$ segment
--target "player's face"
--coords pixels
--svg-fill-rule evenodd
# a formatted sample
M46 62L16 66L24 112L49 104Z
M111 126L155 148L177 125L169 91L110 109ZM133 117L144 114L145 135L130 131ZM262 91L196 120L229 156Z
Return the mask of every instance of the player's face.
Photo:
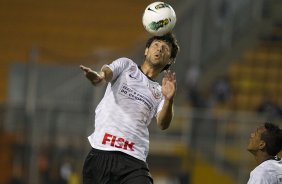
M149 48L146 48L145 53L146 59L151 65L156 66L163 68L166 65L172 62L171 58L170 60L171 50L171 46L167 42L160 40L154 40L151 44Z
M265 143L261 138L262 133L266 131L265 127L263 126L262 126L258 128L252 133L251 133L248 146L247 149L247 150L251 152L255 152L259 150L264 148L265 147Z

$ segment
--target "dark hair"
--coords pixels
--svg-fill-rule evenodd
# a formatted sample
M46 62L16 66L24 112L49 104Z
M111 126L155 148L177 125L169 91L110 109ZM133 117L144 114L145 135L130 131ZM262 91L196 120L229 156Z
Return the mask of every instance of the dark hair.
M166 42L170 44L171 44L172 48L171 50L171 54L170 58L174 60L175 62L175 59L179 50L179 46L177 42L177 40L174 34L170 33L166 34L162 36L154 36L148 39L148 40L146 44L146 48L149 48L151 44L154 40L161 40ZM167 70L170 66L172 64L168 64L161 70L164 71L162 70Z
M264 125L266 131L262 133L261 138L266 144L266 149L267 153L271 156L275 156L281 151L282 147L282 131L278 126L273 124L269 122L266 122Z

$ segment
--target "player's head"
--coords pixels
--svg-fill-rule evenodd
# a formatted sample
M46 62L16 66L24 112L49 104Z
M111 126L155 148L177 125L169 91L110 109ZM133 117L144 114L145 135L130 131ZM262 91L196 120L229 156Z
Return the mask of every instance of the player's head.
M166 65L162 70L163 72L163 70L167 70L170 66L171 64L175 62L177 54L179 50L179 46L176 39L175 35L171 33L168 33L168 34L161 36L154 36L148 39L148 40L146 44L146 48L149 48L153 41L154 42L155 40L159 40L164 41L170 45L171 47L170 60L172 61L171 63Z
M256 131L251 134L250 143L249 141L248 149L250 152L255 153L258 151L266 152L269 156L275 156L281 151L282 145L282 131L278 126L268 122L267 122L263 124L265 125L259 127Z
M281 150L282 146L282 130L277 126L271 123L266 122L264 125L264 128L267 130L263 132L261 136L261 140L263 140L266 144L265 148L267 153L272 156L276 156Z

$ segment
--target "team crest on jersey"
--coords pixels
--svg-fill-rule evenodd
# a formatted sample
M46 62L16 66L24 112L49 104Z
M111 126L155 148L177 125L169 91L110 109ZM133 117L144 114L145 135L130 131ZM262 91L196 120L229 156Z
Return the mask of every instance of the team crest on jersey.
M162 91L158 90L157 86L153 85L150 85L149 83L149 88L153 95L156 99L160 99L161 97L161 92Z
M130 72L135 71L135 66L131 66L129 69Z

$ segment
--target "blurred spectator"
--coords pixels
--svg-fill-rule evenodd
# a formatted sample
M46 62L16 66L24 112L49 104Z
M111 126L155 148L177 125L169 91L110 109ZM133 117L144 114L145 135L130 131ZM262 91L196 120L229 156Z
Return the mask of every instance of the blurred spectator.
M51 169L51 173L49 183L52 184L68 184L67 180L63 178L60 171L61 167L60 168L59 164L54 164L56 165L53 165Z
M263 100L261 104L259 105L257 109L257 113L259 113L267 117L269 120L277 118L282 118L282 108L277 104L273 101L271 97L267 95Z
M22 150L22 146L18 144L14 144L13 146L12 163L12 175L8 183L9 184L24 184L26 183L25 178L25 170L26 170L24 166Z
M23 180L20 178L15 177L11 178L11 179L8 184L25 184Z
M186 84L188 88L188 89L195 88L197 87L198 79L199 81L200 72L199 67L196 65L194 65L190 67L189 68L186 73Z
M200 74L200 70L198 66L196 65L190 66L186 73L186 82L187 96L189 103L190 101L191 106L196 107L203 107L203 101L201 97L200 93L198 89L198 82Z
M44 146L39 152L38 157L37 164L38 162L38 167L40 183L43 184L48 184L50 175L49 171L50 169L50 161L51 161L50 157L50 153L49 148L48 146Z
M66 160L66 161L63 162L60 167L60 174L61 178L65 180L66 181L68 181L72 172L71 162L70 164L70 162Z
M13 175L9 182L7 183L10 184L25 184L24 180L23 179L23 171L21 165L16 164L15 166L14 164L13 171Z
M227 76L222 76L218 78L217 78L214 83L212 87L212 98L213 102L218 103L224 103L228 100L230 99L232 92L230 85L229 80Z
M80 177L79 176L77 167L74 167L69 177L68 184L80 184Z
M270 18L271 16L271 3L267 0L263 0L262 3L262 18Z

